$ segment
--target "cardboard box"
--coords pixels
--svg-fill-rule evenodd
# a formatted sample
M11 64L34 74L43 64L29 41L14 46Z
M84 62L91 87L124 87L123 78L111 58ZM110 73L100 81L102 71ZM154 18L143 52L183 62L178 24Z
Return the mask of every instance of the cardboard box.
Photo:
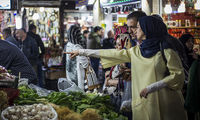
M66 73L65 70L58 70L54 71L50 71L46 72L46 79L55 80L55 79L64 78L66 77Z

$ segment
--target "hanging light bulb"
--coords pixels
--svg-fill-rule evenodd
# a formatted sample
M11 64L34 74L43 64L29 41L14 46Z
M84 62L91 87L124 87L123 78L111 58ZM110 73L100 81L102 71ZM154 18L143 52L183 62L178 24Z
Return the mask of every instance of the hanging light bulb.
M40 12L44 12L45 8L44 7L40 7Z
M185 5L184 1L181 1L181 3L178 8L178 13L182 13L186 11Z
M200 10L200 0L197 0L195 4L194 5L194 9L199 10Z
M22 19L20 15L18 13L15 17L16 25L16 29L21 29L22 27Z
M164 10L166 14L171 14L172 12L172 8L170 3L168 2L165 6Z
M88 5L93 5L95 1L96 0L88 0Z
M34 13L32 17L33 20L38 20L40 17L38 13Z

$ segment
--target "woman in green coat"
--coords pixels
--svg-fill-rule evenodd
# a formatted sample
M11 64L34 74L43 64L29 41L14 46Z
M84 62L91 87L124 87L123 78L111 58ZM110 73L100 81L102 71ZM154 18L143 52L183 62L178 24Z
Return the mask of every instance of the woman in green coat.
M177 54L167 42L166 40L168 35L166 25L160 20L154 17L150 16L146 16L139 19L136 32L137 39L142 41L141 44L126 50L96 50L83 50L75 51L70 53L72 58L78 55L91 56L96 57L100 57L102 64L104 68L110 67L120 63L131 62L132 86L132 110L133 120L187 120L187 115L185 111L183 106L184 102L183 97L181 93L181 89L183 85L184 81L184 73L182 65L179 57ZM161 53L160 48L160 43L162 43L163 48L165 57L167 61L166 64ZM169 71L169 75L165 75L166 71Z

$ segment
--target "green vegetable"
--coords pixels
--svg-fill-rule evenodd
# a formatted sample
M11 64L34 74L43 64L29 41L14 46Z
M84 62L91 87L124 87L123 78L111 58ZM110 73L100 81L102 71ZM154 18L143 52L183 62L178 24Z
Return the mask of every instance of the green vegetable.
M91 94L85 94L81 92L70 92L67 94L63 92L53 92L47 96L46 97L42 97L38 95L35 91L29 88L27 87L29 86L21 86L19 87L20 93L19 97L16 101L15 99L15 104L23 105L26 104L45 103L49 102L53 103L57 105L66 106L70 108L72 110L78 113L81 113L88 108L92 108L97 110L99 115L104 119L113 120L128 120L127 117L125 117L121 115L118 113L116 113L114 108L110 103L110 96L107 95L103 96L98 96L100 95L89 93Z

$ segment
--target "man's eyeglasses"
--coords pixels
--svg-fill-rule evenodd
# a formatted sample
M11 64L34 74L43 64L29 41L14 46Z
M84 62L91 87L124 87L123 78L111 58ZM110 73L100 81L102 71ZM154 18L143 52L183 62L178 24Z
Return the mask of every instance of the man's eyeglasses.
M137 29L137 26L128 26L129 29Z

